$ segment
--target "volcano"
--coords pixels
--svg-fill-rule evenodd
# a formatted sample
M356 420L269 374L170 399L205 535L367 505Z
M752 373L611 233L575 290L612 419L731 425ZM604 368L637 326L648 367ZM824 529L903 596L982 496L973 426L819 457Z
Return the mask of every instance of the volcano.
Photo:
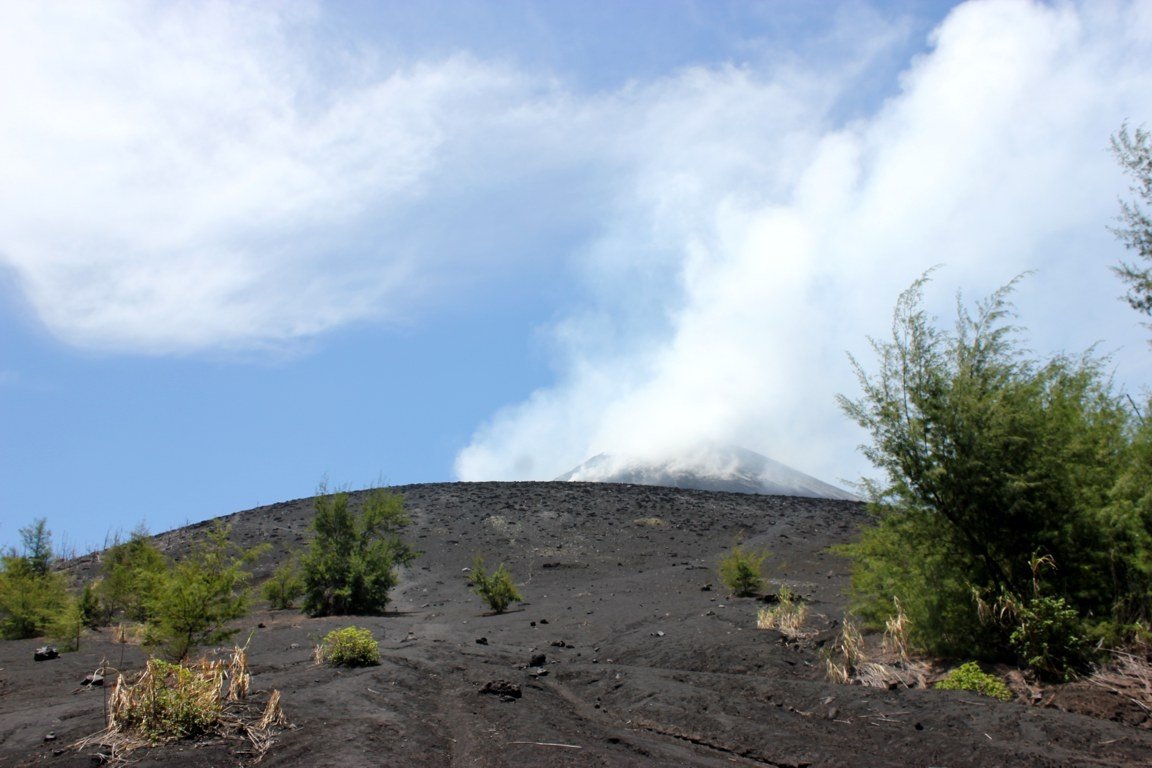
M609 453L599 454L560 476L555 480L630 484L700 490L844 500L859 500L855 495L753 451L736 446L705 445L670 459L655 460Z

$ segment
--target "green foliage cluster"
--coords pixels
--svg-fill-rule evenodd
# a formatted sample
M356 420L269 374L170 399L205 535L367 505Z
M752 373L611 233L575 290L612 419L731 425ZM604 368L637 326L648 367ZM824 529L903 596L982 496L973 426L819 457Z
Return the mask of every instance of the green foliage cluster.
M246 567L262 552L261 548L244 550L230 540L230 526L216 525L209 530L184 559L174 564L158 585L148 609L149 618L145 628L145 643L159 649L173 659L183 660L196 645L216 643L231 637L238 630L227 627L228 623L245 615L247 608L247 584L250 577Z
M314 537L302 561L304 588L304 611L312 616L343 615L378 615L385 612L391 590L397 582L396 568L410 562L417 554L400 539L399 532L411 522L405 511L402 496L379 489L369 492L359 512L350 509L348 492L329 494L322 484L315 499Z
M767 553L760 553L744 549L742 545L736 545L726 556L721 559L719 567L719 575L722 582L734 596L746 597L755 595L761 587L763 582L762 573L763 562L767 559Z
M149 617L149 610L168 575L170 564L163 554L156 548L146 528L139 526L126 541L116 543L102 554L102 577L98 589L98 595L108 619L119 612L133 621L146 621Z
M1152 228L1152 216L1146 206L1152 206L1152 134L1140 127L1131 132L1126 124L1112 137L1111 146L1117 160L1133 182L1130 190L1140 202L1121 201L1120 222L1124 225L1113 230L1117 237L1145 263L1125 262L1114 268L1119 277L1130 286L1126 298L1131 307L1142 313L1152 315L1152 263Z
M262 586L263 595L273 609L280 610L293 608L296 600L304 594L304 582L300 572L300 567L296 559L291 559L276 568L271 576Z
M480 555L476 555L470 574L470 582L475 593L483 598L495 613L500 614L504 612L512 602L522 602L523 598L517 589L503 563L499 565L495 572L488 574L484 567L483 560Z
M378 643L369 629L350 626L328 632L317 650L317 659L331 665L355 667L379 665L381 656Z
M983 672L977 662L970 661L955 668L942 680L935 685L935 689L971 691L1003 701L1009 701L1013 698L1013 694L1006 684L997 676Z
M923 277L898 299L890 341L871 341L880 369L871 374L853 358L863 394L859 399L839 398L844 411L871 435L863 452L884 474L883 480L866 483L873 519L858 542L843 549L853 559L854 610L871 623L881 627L895 596L907 612L914 646L953 657L1008 658L1017 649L1028 662L1042 657L1070 664L1085 633L1115 634L1152 616L1152 495L1149 491L1149 427L1136 424L1103 373L1101 360L1088 356L1030 361L1014 340L1008 286L978 305L975 314L960 305L954 331L937 329L922 306ZM976 609L980 600L1021 607L991 620ZM1056 566L1034 574L1037 557ZM1053 673L1047 662L1037 671Z
M69 597L65 577L51 570L52 559L51 536L44 519L38 519L29 526L21 529L22 551L11 550L0 558L0 637L7 639L24 639L38 636L53 629L59 623L59 618L69 607Z

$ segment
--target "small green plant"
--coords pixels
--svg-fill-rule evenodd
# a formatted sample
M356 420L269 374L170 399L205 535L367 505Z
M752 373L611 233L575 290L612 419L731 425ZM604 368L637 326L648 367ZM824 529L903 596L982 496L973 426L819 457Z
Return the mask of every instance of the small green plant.
M1063 597L1038 596L1016 607L1014 611L1014 628L1009 638L1010 645L1020 656L1028 667L1044 678L1052 680L1066 681L1071 678L1075 670L1085 665L1088 656L1089 646L1079 615L1076 610L1067 605Z
M378 643L369 629L349 626L328 633L317 647L315 656L318 662L339 666L357 667L379 665L381 656Z
M999 677L982 671L976 662L972 661L952 669L944 679L937 683L934 687L941 690L956 690L971 691L1007 702L1013 698L1013 693Z
M1040 677L1048 680L1066 682L1087 665L1090 657L1090 644L1084 623L1079 614L1063 597L1045 594L1042 575L1046 570L1055 570L1055 561L1050 555L1034 555L1029 562L1032 573L1031 596L1025 599L1006 592L989 605L978 592L975 597L982 622L996 624L1008 633L1008 644L1023 663Z
M808 615L808 606L784 584L779 591L775 605L759 609L757 616L757 627L761 629L776 629L789 638L795 639L804 636L803 625Z
M721 580L733 595L740 597L754 596L761 586L762 582L762 566L767 557L767 553L760 553L744 549L741 545L737 545L720 561L719 574Z
M522 597L515 586L503 563L491 575L485 571L482 557L478 554L474 561L470 575L470 582L474 592L483 598L494 612L498 614L503 613L512 602L523 602Z
M277 567L269 579L265 581L262 588L263 596L269 601L271 608L278 610L293 608L296 600L304 594L304 584L298 563L294 559Z

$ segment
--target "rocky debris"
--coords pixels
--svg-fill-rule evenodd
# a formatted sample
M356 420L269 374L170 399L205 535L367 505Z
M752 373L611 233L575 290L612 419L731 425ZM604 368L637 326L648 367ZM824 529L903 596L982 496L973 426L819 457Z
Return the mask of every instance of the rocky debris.
M538 653L531 656L528 666L531 667L543 667L547 662L546 654Z
M56 647L51 645L46 645L36 649L34 655L34 660L38 662L55 659L60 656Z
M498 696L502 701L512 701L521 698L522 694L521 687L517 684L507 680L501 679L490 681L484 684L480 691L481 694Z
M92 673L87 675L81 683L82 686L95 687L100 687L104 685L104 676L98 673Z

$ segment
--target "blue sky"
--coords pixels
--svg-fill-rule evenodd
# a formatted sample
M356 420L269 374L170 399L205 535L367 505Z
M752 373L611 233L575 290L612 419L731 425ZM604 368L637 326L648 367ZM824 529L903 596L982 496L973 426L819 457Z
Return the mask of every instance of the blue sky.
M925 270L940 263L928 301L947 320L957 292L979 298L1026 269L1036 271L1016 293L1021 322L1039 355L1100 345L1121 388L1140 395L1152 380L1147 330L1124 304L1110 266L1125 254L1107 231L1127 186L1106 147L1121 121L1152 121L1152 2L1051 2L623 2L41 3L0 0L0 94L0 546L18 542L18 527L45 516L58 544L83 550L143 522L153 531L311 493L324 477L332 486L489 479L550 479L599 451L660 454L705 441L735 442L834 483L868 471L856 449L863 436L838 413L834 395L856 391L846 352L867 358L865 336L884 334L896 295Z

